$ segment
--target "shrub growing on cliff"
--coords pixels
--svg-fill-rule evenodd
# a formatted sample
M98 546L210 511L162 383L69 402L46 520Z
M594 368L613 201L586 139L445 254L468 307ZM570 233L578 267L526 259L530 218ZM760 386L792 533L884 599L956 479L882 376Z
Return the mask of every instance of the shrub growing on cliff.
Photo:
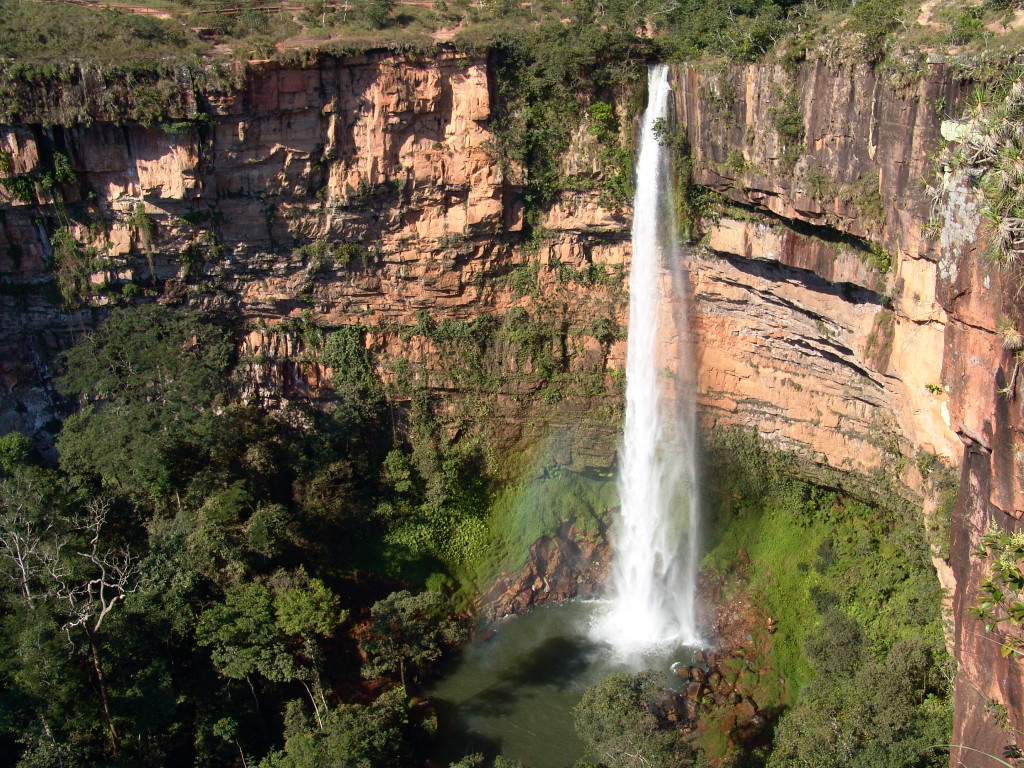
M361 326L345 326L329 333L324 343L321 358L324 365L331 369L331 384L338 398L338 407L335 413L335 418L356 427L370 424L380 417L383 401L383 390L374 370L374 356L364 342L365 329Z
M997 320L996 328L996 332L1000 339L1004 349L1012 351L1016 351L1024 348L1024 334L1017 330L1015 322L1011 318L1001 317Z
M526 171L527 224L534 225L539 222L531 212L550 203L567 184L560 166L574 131L587 114L587 101L599 100L609 107L618 87L638 85L644 68L643 51L632 36L632 30L599 27L588 17L571 26L568 34L562 22L543 23L509 33L498 33L493 41L493 58L498 97L494 126L496 131L495 150L499 161L512 176L516 165ZM611 194L618 197L626 194L630 180L622 172L622 156L612 135L612 116L599 105L594 124L604 140L609 168Z
M958 146L946 150L941 160L943 166L952 170L956 177L980 187L984 200L983 215L990 233L990 253L1001 264L1016 265L1024 255L1024 149L1021 145L1021 127L1024 122L1024 82L1019 73L1005 79L991 92L977 91L962 123L962 140ZM942 195L944 186L935 191L937 199Z
M71 308L78 306L81 301L88 297L90 285L88 271L89 261L71 231L63 226L51 236L51 245L53 249L53 270L61 296L66 307Z
M982 582L977 605L972 608L972 613L984 622L986 632L992 632L1000 628L1002 656L1024 657L1024 633L1019 629L1024 623L1024 546L1024 533L1014 533L994 527L981 541L975 556L988 561L989 576Z
M780 97L778 105L770 108L768 115L780 139L782 146L782 152L779 159L785 172L791 172L802 152L804 135L803 115L800 108L798 91L790 89L784 95Z
M904 3L899 0L862 0L851 5L849 29L864 36L864 49L870 61L878 61L885 55L888 36L899 28L907 13Z

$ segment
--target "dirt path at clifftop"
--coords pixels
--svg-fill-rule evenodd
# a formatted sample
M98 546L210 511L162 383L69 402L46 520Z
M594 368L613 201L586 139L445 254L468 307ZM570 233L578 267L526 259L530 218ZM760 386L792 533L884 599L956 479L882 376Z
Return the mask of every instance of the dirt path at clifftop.
M116 10L137 15L143 15L165 20L175 17L170 11L151 7L113 2L101 2L97 0L34 0L38 2L71 4L94 9Z

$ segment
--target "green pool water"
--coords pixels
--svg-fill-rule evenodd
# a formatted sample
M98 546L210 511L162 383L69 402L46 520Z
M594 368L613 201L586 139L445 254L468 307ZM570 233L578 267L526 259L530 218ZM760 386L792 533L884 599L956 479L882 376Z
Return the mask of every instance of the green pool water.
M445 766L472 751L492 756L500 754L534 768L569 768L586 752L583 744L576 738L573 723L573 709L586 689L614 672L633 672L648 668L663 671L668 687L676 679L670 670L673 661L690 662L691 648L662 649L628 660L616 658L610 648L590 638L588 629L607 606L598 602L571 602L539 608L527 615L500 621L492 638L469 646L447 674L428 692L437 707L439 726L436 765Z

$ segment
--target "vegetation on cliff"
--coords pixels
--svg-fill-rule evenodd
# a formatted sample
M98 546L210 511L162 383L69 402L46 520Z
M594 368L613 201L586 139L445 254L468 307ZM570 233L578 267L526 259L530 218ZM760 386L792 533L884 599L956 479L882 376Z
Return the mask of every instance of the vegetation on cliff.
M952 712L953 663L947 654L941 622L942 591L935 579L925 532L916 511L897 497L882 507L867 506L838 490L800 481L801 466L795 456L769 449L753 434L730 430L714 436L707 447L709 516L714 525L703 567L704 592L714 599L715 630L725 651L700 652L694 666L679 669L684 681L668 688L656 673L615 674L587 691L575 711L576 731L590 752L577 766L591 768L628 768L634 766L763 766L781 768L804 766L939 768L947 764Z
M1018 269L1024 252L1024 197L1021 192L1024 175L1024 150L1021 139L1021 131L1024 124L1024 83L1020 68L1016 67L1002 75L996 83L976 89L961 120L951 123L955 142L944 148L939 160L943 174L932 187L935 208L939 208L952 186L959 185L979 188L984 203L982 211L988 229L990 256L1004 266ZM1004 346L1014 351L1019 348L1009 335L1003 334Z

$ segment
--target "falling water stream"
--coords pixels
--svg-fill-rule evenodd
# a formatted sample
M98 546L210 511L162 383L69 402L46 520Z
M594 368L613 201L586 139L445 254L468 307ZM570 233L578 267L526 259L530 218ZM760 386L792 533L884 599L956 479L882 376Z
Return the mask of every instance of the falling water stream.
M598 626L596 635L627 656L655 645L698 644L694 603L698 512L696 488L695 421L685 303L676 233L668 152L657 135L670 118L671 89L666 65L651 65L649 72L649 98L643 121L636 172L626 379L626 412L619 471L621 513L615 543L612 608Z
M695 424L685 300L675 228L669 160L657 132L670 114L671 93L666 66L654 65L649 69L649 98L640 138L633 228L625 426L620 457L621 516L616 532L612 600L545 607L498 625L494 638L467 648L455 667L430 693L437 706L440 726L438 764L444 765L469 752L504 755L536 768L569 768L584 750L573 731L573 709L587 687L616 671L660 670L670 686L672 661L691 661L693 646L699 645L694 606L698 511L694 444Z

